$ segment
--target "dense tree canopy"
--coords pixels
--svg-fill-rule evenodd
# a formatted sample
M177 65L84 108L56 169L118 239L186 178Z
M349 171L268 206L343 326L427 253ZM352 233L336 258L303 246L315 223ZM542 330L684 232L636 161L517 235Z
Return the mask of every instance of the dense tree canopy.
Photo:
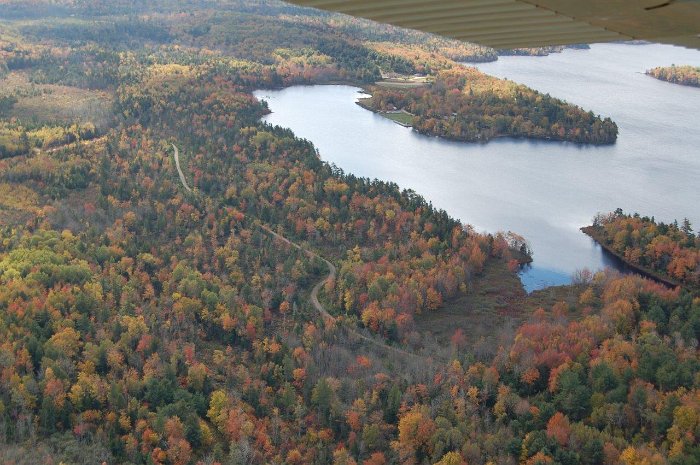
M445 340L431 341L417 320L444 312L446 306L485 287L484 296L502 309L504 297L493 292L489 273L511 278L530 253L526 240L514 233L477 233L413 193L386 182L358 178L320 160L314 146L285 129L259 122L268 109L250 93L253 89L299 83L373 79L384 73L435 72L435 85L421 92L434 99L471 84L476 95L493 85L496 92L516 90L555 111L577 111L513 84L450 68L457 55L490 52L272 2L186 2L182 13L167 0L156 2L3 2L0 9L23 20L2 38L0 57L6 68L0 142L17 148L0 159L0 460L11 463L276 464L386 465L391 464L692 464L700 457L699 377L700 300L680 288L671 290L638 277L582 272L575 285L524 298L521 287L511 305L520 315L514 336L488 352L473 350L469 341L482 335L459 330ZM88 104L78 107L76 96L95 98L111 115L86 133L101 113ZM143 45L109 38L132 27L143 27ZM309 295L318 282L324 282L319 299L332 318L321 318ZM184 189L177 174L171 143L179 148L181 170L193 192ZM506 109L501 96L483 100L484 108ZM67 21L46 29L46 11ZM327 265L319 256L334 264L338 274L326 283ZM78 4L93 7L82 17L70 19ZM676 242L682 235L670 226L663 234ZM276 24L267 37L260 36L264 24ZM368 40L346 38L360 30ZM221 48L207 47L228 35ZM468 95L454 104L469 106Z
M694 232L691 223L686 217L679 226L677 220L670 224L657 223L654 218L642 217L638 214L628 215L619 210L606 215L598 215L594 220L594 224L585 231L628 263L663 277L669 278L672 283L679 283L697 292L700 288L700 238Z
M646 74L658 79L669 82L689 86L700 87L700 68L691 66L674 66L668 67L657 67L646 71Z
M388 111L403 110L413 115L412 126L420 133L473 142L484 142L497 137L509 136L571 141L580 143L607 144L615 142L618 130L617 125L608 118L597 117L592 113L522 86L504 81L498 81L472 68L457 67L438 72L430 86L408 89L394 89L378 86L371 88L371 98L363 100L361 104L376 111Z

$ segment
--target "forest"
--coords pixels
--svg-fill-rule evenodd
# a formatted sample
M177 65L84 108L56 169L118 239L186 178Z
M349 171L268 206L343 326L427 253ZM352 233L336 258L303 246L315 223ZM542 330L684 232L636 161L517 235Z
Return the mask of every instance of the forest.
M674 285L682 285L697 294L700 290L700 238L695 234L690 221L686 217L680 224L676 221L669 224L655 221L654 217L643 217L638 214L626 214L620 209L608 214L600 214L595 217L592 226L584 228L585 232L629 264L650 272L651 276L666 278Z
M269 2L222 2L223 10L202 8L189 15L168 14L168 1L153 4L151 14L141 17L117 15L110 21L96 21L91 17L64 16L48 21L37 20L21 23L17 33L32 40L49 39L70 46L66 56L48 48L27 47L5 59L8 69L22 69L32 64L31 80L38 83L75 85L98 89L113 85L118 78L118 50L138 50L144 43L179 61L206 60L209 53L231 56L268 67L278 78L271 86L346 82L364 87L375 96L365 106L377 112L397 107L414 115L413 126L419 132L468 142L485 141L504 136L570 141L576 143L609 144L616 141L617 125L610 120L535 91L464 68L460 63L497 60L497 52L486 48L350 18ZM385 76L408 76L415 74L434 75L428 89L399 90L370 87ZM540 55L562 51L562 46L499 52ZM7 14L28 14L19 4ZM122 11L115 4L114 15Z
M674 65L669 67L657 67L646 71L646 74L660 80L682 85L700 87L700 68L692 66L678 66Z
M500 56L545 56L554 53L560 53L566 49L586 50L591 48L588 44L572 44L574 45L560 46L552 46L533 48L522 48L501 50L497 51Z
M700 461L700 404L699 377L700 299L683 287L671 289L638 276L581 271L572 285L526 296L515 274L532 252L523 238L512 232L479 233L426 202L419 194L390 183L356 177L320 160L315 146L286 129L260 122L269 109L251 94L255 89L305 83L372 80L383 74L427 70L459 81L449 56L483 49L420 40L416 35L272 1L8 2L0 4L0 16L17 20L3 23L0 58L4 63L1 140L14 150L0 159L0 462L11 464L150 464L509 465L518 464L691 465ZM484 348L484 334L461 327L437 341L420 322L445 311L446 304L468 297L491 300L497 312L511 312L519 323L497 343ZM143 25L142 41L110 41L110 34ZM318 300L333 318L323 318L312 303L313 288L323 281ZM179 163L191 192L181 185L171 145L179 147ZM505 92L512 83L476 77L474 88L501 83ZM512 287L509 303L493 293L495 286ZM338 273L330 281L328 265L319 256L333 264ZM664 233L672 242L679 238L669 225Z
M515 83L497 80L474 69L458 66L436 72L432 85L410 89L373 86L368 91L372 97L362 100L359 104L374 111L385 112L403 110L413 115L411 126L418 132L461 141L484 142L500 137L519 137L567 141L589 144L610 144L616 141L618 130L617 125L609 118L602 118L575 106Z

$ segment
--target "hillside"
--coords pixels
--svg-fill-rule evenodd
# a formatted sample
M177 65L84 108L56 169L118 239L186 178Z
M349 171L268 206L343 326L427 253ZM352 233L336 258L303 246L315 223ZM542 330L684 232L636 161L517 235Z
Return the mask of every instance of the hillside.
M412 57L411 35L321 15L275 2L139 2L82 2L11 2L0 3L0 16L14 19L1 31L5 98L0 139L6 148L0 161L0 462L16 464L365 464L691 464L700 456L699 357L700 301L681 289L671 290L638 277L581 272L574 285L526 296L515 274L531 253L525 240L515 233L480 233L430 205L419 194L387 182L358 178L322 161L312 143L259 120L269 109L252 95L254 89L320 82L373 82L378 74L452 64L446 55L428 63ZM396 53L385 42L359 41L343 33L397 36Z

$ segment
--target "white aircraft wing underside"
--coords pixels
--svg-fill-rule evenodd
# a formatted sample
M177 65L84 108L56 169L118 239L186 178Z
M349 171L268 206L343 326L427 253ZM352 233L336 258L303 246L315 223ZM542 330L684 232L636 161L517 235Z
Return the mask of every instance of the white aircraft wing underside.
M289 0L293 3L346 14L497 48L513 48L631 40L646 40L700 49L700 0L406 0Z

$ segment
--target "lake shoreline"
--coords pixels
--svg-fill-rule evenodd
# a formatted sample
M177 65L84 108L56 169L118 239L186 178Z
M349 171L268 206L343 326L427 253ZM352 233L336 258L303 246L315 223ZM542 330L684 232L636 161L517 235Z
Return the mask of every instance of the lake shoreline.
M575 141L564 137L543 136L541 137L535 136L504 134L498 134L491 136L485 134L479 133L476 138L469 138L457 137L447 134L438 134L417 128L412 124L405 123L385 115L390 114L394 112L377 109L362 100L370 100L372 95L371 84L367 85L358 86L363 94L369 95L369 97L364 97L356 100L354 103L364 109L387 118L401 126L411 128L417 133L429 137L436 137L443 140L475 144L485 144L491 141L495 140L508 138L516 140L523 140L570 143L577 146L584 147L595 147L616 145L618 134L611 140L600 142ZM416 116L404 109L396 109L396 113L403 112L409 115Z
M361 101L370 99L372 94L372 86L377 86L379 82L369 83L356 81L351 80L332 80L321 82L314 82L285 85L277 87L271 87L266 90L273 90L277 91L292 87L301 86L346 86L358 88L358 92L370 96L357 99L355 104L366 110L384 117L403 127L410 128L419 134L430 137L435 137L443 140L473 144L486 144L491 141L502 139L569 143L581 147L598 147L616 145L619 133L612 140L601 142L581 142L559 137L545 136L546 137L528 136L522 136L507 134L499 134L492 136L485 136L481 134L475 139L455 137L448 135L440 135L418 129L412 124L407 123L385 116L392 113L377 109ZM398 109L410 115L416 116L403 109ZM484 73L492 77L497 78L496 76ZM570 105L574 105L568 102L565 102ZM539 54L535 57L541 57Z
M682 66L671 65L673 66L661 67L657 67L647 70L644 74L655 79L672 84L689 87L700 88L700 67L688 66Z
M269 96L269 107L274 113L263 118L268 123L290 128L298 135L313 142L322 159L356 176L382 179L419 193L438 208L485 231L512 230L527 238L534 253L532 265L523 269L520 275L528 291L569 283L577 270L623 269L625 264L579 231L597 211L611 211L621 206L627 210L650 211L665 222L687 215L694 224L700 224L696 202L700 162L697 157L698 138L696 117L688 117L688 109L700 105L700 95L693 89L668 85L637 72L668 62L700 63L700 54L656 44L645 47L618 45L596 45L586 52L554 54L547 58L514 57L483 65L485 73L511 79L615 119L622 127L615 145L596 146L554 141L506 137L484 143L465 143L419 134L376 116L355 103L365 90L358 82L341 85L304 85L282 90L256 89L256 97ZM660 121L674 121L674 126L660 126ZM611 68L601 68L600 63L610 63Z
M412 124L407 124L392 118L387 117L386 115L391 113L375 109L365 104L361 101L369 98L362 98L355 101L355 104L366 110L370 111L373 113L377 114L386 118L401 126L408 128L415 129ZM363 88L363 93L368 93L368 90ZM407 114L411 114L409 113L404 111Z
M635 273L671 288L675 288L679 286L684 287L680 283L651 269L633 263L625 259L623 255L620 254L605 243L605 240L599 232L597 227L593 226L586 226L579 229L585 234L595 241L604 251L614 257Z

